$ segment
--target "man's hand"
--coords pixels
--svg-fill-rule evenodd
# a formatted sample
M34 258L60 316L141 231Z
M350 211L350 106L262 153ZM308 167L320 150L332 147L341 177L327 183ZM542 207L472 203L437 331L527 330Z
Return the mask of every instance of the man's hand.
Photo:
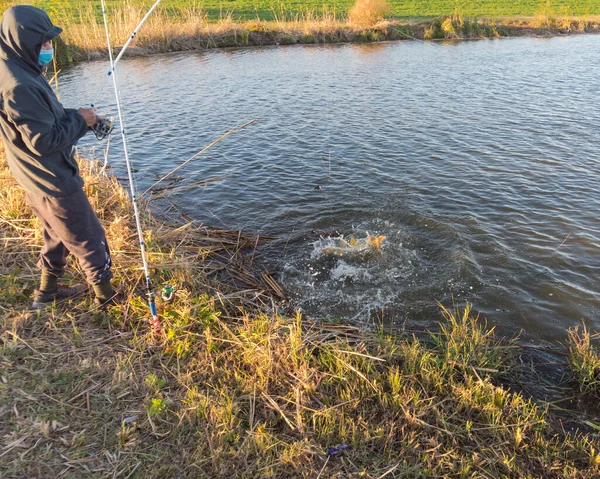
M98 120L96 114L96 109L94 108L88 108L82 107L77 110L77 113L84 118L88 127L91 128L95 126Z

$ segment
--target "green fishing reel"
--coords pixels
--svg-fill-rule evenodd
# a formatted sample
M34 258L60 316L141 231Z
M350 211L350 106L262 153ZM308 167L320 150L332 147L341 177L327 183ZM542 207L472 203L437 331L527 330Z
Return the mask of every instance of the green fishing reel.
M101 141L107 138L112 132L114 128L113 124L112 119L98 117L98 121L94 127L93 126L93 131L97 139Z

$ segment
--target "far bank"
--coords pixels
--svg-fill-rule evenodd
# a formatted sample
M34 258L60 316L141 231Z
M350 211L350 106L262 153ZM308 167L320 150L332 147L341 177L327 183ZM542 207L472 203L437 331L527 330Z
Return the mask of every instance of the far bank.
M340 19L332 15L319 16L307 15L290 20L278 21L268 21L258 20L237 22L229 15L216 22L207 22L204 16L195 16L192 11L187 17L170 17L164 12L159 11L142 28L126 55L142 56L160 53L255 46L309 44L352 43L364 43L405 40L421 41L462 40L533 36L546 37L579 34L591 34L600 33L600 17L578 17L542 15L518 18L469 18L457 15L419 20L402 19L384 20L373 23L352 22L345 18ZM57 49L59 64L107 58L106 38L103 26L97 23L92 16L67 26ZM134 30L143 14L143 10L127 9L111 21L109 27L114 45L122 45Z

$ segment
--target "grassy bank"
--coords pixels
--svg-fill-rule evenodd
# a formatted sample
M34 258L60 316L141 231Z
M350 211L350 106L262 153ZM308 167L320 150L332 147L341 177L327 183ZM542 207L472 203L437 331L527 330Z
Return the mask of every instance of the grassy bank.
M467 2L463 5L446 2L386 2L382 0L358 0L358 8L351 2L313 4L302 2L293 3L253 2L250 10L249 3L241 0L226 2L164 1L139 33L129 54L138 55L165 52L266 45L281 45L421 39L425 40L491 38L526 35L554 35L578 33L596 33L600 31L600 0L566 6L562 3L505 2L505 7L490 7L495 2ZM60 2L45 2L40 0L28 2L47 9L53 19L65 29L58 51L61 62L106 58L106 39L100 16L99 2L66 1ZM108 13L113 44L122 45L137 25L152 2L132 0L126 3L108 2ZM0 1L0 13L10 4L21 3L21 0Z
M0 149L0 272L2 280L0 300L0 477L81 477L158 478L169 477L326 478L438 477L593 478L600 474L600 444L597 434L566 433L549 405L536 402L506 387L519 364L520 348L512 341L500 341L470 311L445 312L438 332L423 336L362 333L352 326L314 323L295 315L282 316L273 311L273 280L251 267L252 254L243 254L259 240L242 234L156 220L143 206L144 222L153 273L159 286L169 283L177 289L174 301L158 305L167 335L160 339L149 334L130 201L119 183L96 163L82 162L87 191L105 226L113 249L117 283L129 301L105 314L93 310L89 296L38 313L27 309L28 297L36 283L35 257L42 241L38 227L7 169ZM598 393L599 359L586 329L571 331L572 390L574 395Z

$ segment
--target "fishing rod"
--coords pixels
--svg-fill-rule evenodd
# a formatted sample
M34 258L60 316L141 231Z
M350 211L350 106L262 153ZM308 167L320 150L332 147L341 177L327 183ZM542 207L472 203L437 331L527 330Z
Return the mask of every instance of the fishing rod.
M157 0L140 22L131 34L121 50L119 54L113 62L111 62L111 68L108 73L95 96L91 106L94 107L98 98L105 86L107 81L114 72L117 65L130 45L137 35L141 28L151 15L162 0ZM107 29L106 22L104 0L102 0L102 11L106 29ZM110 41L107 34L107 39L110 46Z
M127 142L127 138L124 120L121 106L120 93L117 73L115 69L116 63L113 59L112 51L105 6L105 0L101 0L103 18L108 48L111 69L108 74L112 77L117 109L121 131L124 153L131 193L138 236L140 244L141 255L145 277L146 276L147 296L151 314L151 324L153 329L159 333L162 329L158 316L155 298L155 294L153 289L146 252L146 246L144 240L142 227L140 219L137 197ZM140 24L126 45L128 46L130 42L137 33L139 29L159 2L158 1ZM125 49L121 50L121 57Z

